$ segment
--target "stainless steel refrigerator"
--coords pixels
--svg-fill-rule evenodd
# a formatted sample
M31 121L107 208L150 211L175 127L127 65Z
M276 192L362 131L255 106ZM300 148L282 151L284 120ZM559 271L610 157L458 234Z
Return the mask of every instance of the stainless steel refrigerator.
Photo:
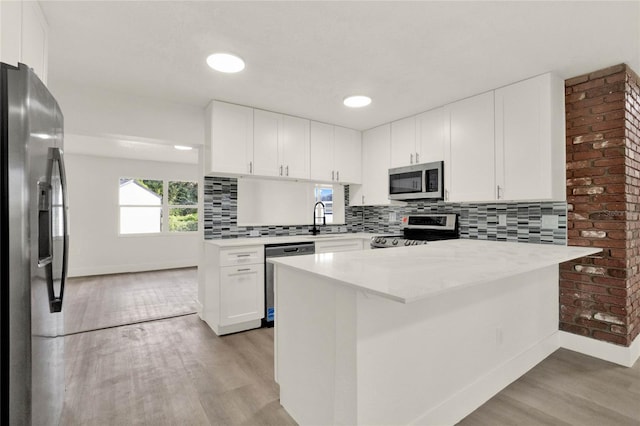
M0 390L0 424L21 425L55 425L59 423L64 395L64 346L63 299L67 268L69 242L68 237L66 185L63 157L63 116L57 102L45 86L28 66L21 64L16 67L1 63L0 89L0 190L1 194L0 217L0 342L1 347Z

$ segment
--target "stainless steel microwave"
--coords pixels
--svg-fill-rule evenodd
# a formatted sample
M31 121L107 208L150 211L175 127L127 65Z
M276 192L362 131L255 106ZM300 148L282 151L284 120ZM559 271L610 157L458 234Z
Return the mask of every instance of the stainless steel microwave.
M444 161L439 161L389 169L389 199L394 200L433 199L439 200L444 198L444 186L443 177Z

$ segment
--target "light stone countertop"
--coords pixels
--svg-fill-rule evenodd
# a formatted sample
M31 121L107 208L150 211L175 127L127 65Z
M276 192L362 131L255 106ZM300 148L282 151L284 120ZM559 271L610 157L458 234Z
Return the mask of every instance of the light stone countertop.
M281 258L272 258L267 261L279 266L293 268L399 302L409 303L467 286L480 284L528 272L574 259L601 252L600 248L574 247L536 244L459 239L433 242L419 246L320 254Z
M219 247L238 247L254 245L282 244L298 242L305 242L334 241L356 239L362 239L368 241L375 236L386 235L382 233L328 233L315 236L310 234L306 235L285 236L263 237L232 238L224 239L215 239L205 240L205 243L215 245Z

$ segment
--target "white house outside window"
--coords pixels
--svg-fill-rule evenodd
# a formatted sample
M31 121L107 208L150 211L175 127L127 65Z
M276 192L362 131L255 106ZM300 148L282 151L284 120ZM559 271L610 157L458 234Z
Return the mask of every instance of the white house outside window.
M144 179L120 178L119 185L120 234L135 234L191 232L197 231L198 225L197 195L198 191L197 182L187 181L171 181Z

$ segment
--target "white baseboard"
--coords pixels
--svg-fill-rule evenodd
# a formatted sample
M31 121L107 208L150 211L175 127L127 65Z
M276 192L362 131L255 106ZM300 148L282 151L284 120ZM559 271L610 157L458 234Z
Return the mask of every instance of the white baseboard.
M187 260L177 260L179 261L174 261L158 263L145 263L113 265L99 265L83 267L78 267L70 268L68 276L71 277L75 277L112 274L138 272L191 267L197 266L197 261Z
M510 384L516 380L559 348L558 343L558 334L554 333L522 353L495 368L472 384L462 389L450 398L412 422L410 424L451 425L456 424Z
M559 333L559 342L561 347L577 352L614 363L627 367L632 367L640 357L640 336L636 337L630 346L626 347L570 333L561 331Z
M202 303L198 300L196 300L196 305L197 313L200 319L204 321L203 308L203 307Z

